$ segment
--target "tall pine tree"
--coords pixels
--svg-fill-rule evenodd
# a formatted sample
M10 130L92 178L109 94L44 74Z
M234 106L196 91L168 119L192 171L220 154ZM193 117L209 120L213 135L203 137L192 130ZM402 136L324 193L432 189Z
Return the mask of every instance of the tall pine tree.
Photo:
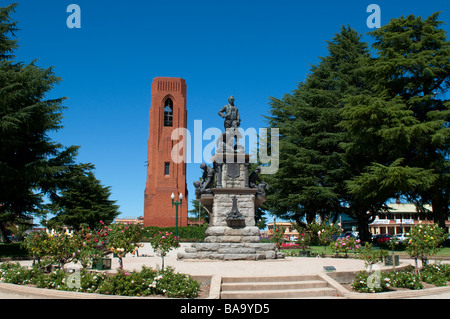
M272 98L270 116L267 116L269 126L280 128L280 168L275 175L266 177L271 187L265 207L278 217L295 220L300 225L305 217L307 222L311 222L317 214L326 215L346 211L347 207L344 203L345 188L344 181L348 172L341 144L347 140L346 133L339 125L341 121L341 109L344 104L343 97L360 94L365 86L365 79L361 66L369 56L367 44L363 43L356 31L348 27L343 27L328 44L329 55L321 59L319 65L313 66L310 73L304 83L300 83L293 94L287 94L281 99Z
M49 220L48 226L54 228L58 226L68 226L74 229L79 229L83 225L95 228L98 224L100 220L108 224L112 223L115 218L119 215L118 207L113 200L108 199L111 194L109 187L103 186L99 180L95 178L93 171L94 167L92 164L79 164L71 167L70 171L64 175L64 185L60 191L50 196L51 203L47 205L48 211L56 216Z
M411 16L393 19L386 25L371 33L375 39L374 47L378 56L367 69L373 78L377 79L371 91L359 96L349 98L349 102L344 110L344 125L353 137L353 145L347 145L349 151L358 152L363 148L373 156L372 163L356 176L348 183L351 193L362 200L379 197L381 201L391 196L406 195L409 200L423 204L430 203L433 209L435 220L441 227L445 227L445 221L448 217L450 176L448 160L450 105L444 94L448 93L450 81L450 45L438 19L439 14L435 13L425 20L420 17Z
M10 15L15 9L17 5L11 5L7 7L0 7L0 233L5 241L5 223L28 218L39 212L42 202L43 195L55 188L57 179L60 174L68 169L77 151L77 147L73 146L66 148L50 139L49 132L60 129L64 99L45 99L46 94L61 80L53 73L52 68L44 69L39 67L33 62L29 64L14 61L13 51L17 48L17 40L12 38L17 30L16 22L12 22Z

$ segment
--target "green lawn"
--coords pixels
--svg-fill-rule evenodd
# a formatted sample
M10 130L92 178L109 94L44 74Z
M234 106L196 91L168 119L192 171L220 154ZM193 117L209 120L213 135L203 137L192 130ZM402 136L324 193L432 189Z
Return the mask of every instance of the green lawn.
M439 252L434 256L437 257L450 257L450 247L444 247L439 250ZM313 253L320 254L324 254L325 250L324 246L310 246L311 248L311 252ZM300 250L301 249L289 249L285 250L280 250L285 253L289 252L293 253L297 256ZM403 249L396 249L395 254L407 255L407 252ZM328 256L329 255L334 255L335 253L329 246L326 251ZM348 256L352 256L354 253L350 252ZM341 252L340 255L344 255Z

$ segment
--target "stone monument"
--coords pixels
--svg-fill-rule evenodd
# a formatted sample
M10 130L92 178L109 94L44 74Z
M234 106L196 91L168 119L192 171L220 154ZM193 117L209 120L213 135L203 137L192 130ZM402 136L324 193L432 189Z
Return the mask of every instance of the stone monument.
M178 253L178 259L206 259L229 260L258 260L284 258L284 254L277 251L275 244L271 243L260 243L260 230L255 224L255 211L265 200L265 190L269 186L259 179L258 175L260 171L259 167L249 175L249 163L250 155L245 153L244 148L239 143L240 136L238 129L241 121L238 110L234 103L234 97L229 97L229 104L225 106L219 111L219 115L225 119L224 124L225 132L218 138L216 152L212 159L213 166L211 167L202 162L201 167L203 171L202 181L194 182L196 197L210 215L210 224L206 231L205 242L193 244L182 252Z

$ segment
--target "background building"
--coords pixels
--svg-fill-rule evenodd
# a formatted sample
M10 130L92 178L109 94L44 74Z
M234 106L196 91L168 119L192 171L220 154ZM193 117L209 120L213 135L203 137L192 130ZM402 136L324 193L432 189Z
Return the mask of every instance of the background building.
M144 217L142 216L136 217L132 216L130 217L116 218L114 221L115 224L136 224L143 225L144 223Z
M428 213L418 212L416 206L413 204L402 204L397 203L393 204L389 204L390 212L386 213L379 213L374 222L369 225L369 229L373 235L378 234L389 234L393 235L407 232L414 226L419 224L420 221L423 224L434 224L432 209L430 205L425 205L424 209L428 209ZM450 216L446 221L447 231L450 226Z

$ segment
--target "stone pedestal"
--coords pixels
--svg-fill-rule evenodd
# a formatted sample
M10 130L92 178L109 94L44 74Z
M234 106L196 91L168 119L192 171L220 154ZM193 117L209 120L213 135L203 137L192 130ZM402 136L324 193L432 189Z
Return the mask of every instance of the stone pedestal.
M179 259L208 259L231 260L255 260L284 258L284 254L278 253L274 244L270 243L260 243L260 231L255 225L255 210L264 202L265 198L257 193L258 188L250 188L248 179L249 155L241 153L222 153L213 157L215 176L214 186L206 193L197 194L197 198L203 205L210 215L210 223L205 235L205 242L193 244L182 253L177 254Z

